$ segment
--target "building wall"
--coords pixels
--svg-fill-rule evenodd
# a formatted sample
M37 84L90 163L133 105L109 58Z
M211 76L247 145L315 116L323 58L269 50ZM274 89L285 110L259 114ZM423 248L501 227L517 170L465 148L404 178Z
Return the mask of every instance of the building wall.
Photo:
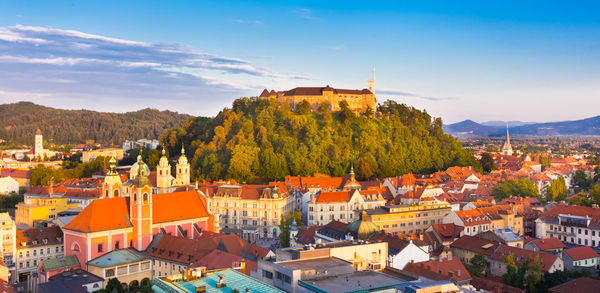
M94 159L102 156L103 157L115 157L115 159L119 160L123 159L124 156L123 151L121 148L103 148L105 149L101 149L86 151L82 152L82 159L81 157L82 162L88 162L94 160Z
M365 270L369 269L369 263L375 262L381 264L381 269L377 270L382 270L387 266L388 254L388 242L378 242L376 243L372 243L349 246L346 246L330 248L330 256L339 258L353 263L355 270Z
M12 192L16 192L15 193L19 191L19 182L8 175L7 177L1 177L0 180L0 195L3 195L8 194Z
M108 279L116 277L122 283L131 284L131 282L136 281L140 284L143 279L147 279L152 280L152 266L150 260L143 261L124 264L118 266L104 267L99 267L92 265L87 265L87 270L91 273L104 278L108 281Z
M373 201L366 201L360 200L353 202L328 202L326 203L310 202L308 204L307 218L309 226L326 224L333 220L336 220L349 223L358 219L356 216L356 212L365 209L370 209L385 205L386 201L385 200Z
M8 266L15 262L16 258L16 227L15 223L11 218L8 213L0 213L0 224L2 224L0 227L0 242L2 255L4 263Z
M220 222L219 224L221 228L248 229L257 229L259 235L273 237L273 229L279 230L280 216L293 211L294 201L294 196L289 196L271 199L247 200L236 197L224 197L214 196L212 197L207 197L208 208L211 213L219 216Z
M403 207L396 212L391 212L384 214L369 215L369 220L371 221L387 233L391 233L395 235L399 234L416 233L424 231L433 224L441 223L444 217L451 212L451 206L447 203L431 205L423 205Z
M162 259L158 258L153 258L152 261L153 266L152 267L152 271L153 277L161 277L173 275L177 274L181 274L189 265L181 263Z
M52 258L58 256L62 256L64 253L64 247L61 243L60 245L38 245L21 248L17 249L17 255L15 263L16 275L23 273L28 273L37 272L38 264L43 260Z
M557 237L561 242L566 243L596 247L600 245L600 230L586 227L578 227L553 223L546 223L536 219L536 237L541 238Z
M421 248L411 243L398 253L399 254L389 256L389 261L388 265L396 269L402 270L408 263L413 262L417 263L427 261L430 259L429 253L424 251Z

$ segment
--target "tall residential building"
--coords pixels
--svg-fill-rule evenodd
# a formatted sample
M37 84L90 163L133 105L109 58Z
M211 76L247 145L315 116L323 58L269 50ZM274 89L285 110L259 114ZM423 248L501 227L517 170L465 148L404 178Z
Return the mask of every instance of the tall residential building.
M437 224L442 223L443 218L451 212L451 205L445 201L440 201L433 198L425 198L420 200L417 204L405 205L395 205L383 206L372 209L365 210L367 220L375 224L382 231L396 235L401 234L419 233L424 231L433 224Z
M506 155L511 156L513 155L512 145L511 147L510 140L508 126L507 124L506 139L506 140L503 146L502 151L502 155Z
M16 227L15 223L9 215L8 213L0 213L0 223L2 224L0 227L0 248L4 263L8 266L14 263L16 254Z
M310 103L312 110L317 110L322 103L326 103L331 111L340 111L339 102L346 101L350 109L356 113L363 113L370 107L374 112L377 102L374 92L374 86L375 82L372 78L367 84L368 88L360 90L342 89L333 88L328 85L324 87L297 87L291 90L275 92L274 90L269 91L265 88L258 98L267 99L273 98L282 103L287 103L294 106L305 100Z

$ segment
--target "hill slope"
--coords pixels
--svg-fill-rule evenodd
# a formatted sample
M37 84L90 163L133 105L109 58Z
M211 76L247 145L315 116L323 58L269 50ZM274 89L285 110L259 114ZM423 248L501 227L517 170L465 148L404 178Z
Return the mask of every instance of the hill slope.
M88 138L104 144L121 144L125 139L157 138L167 129L181 126L191 116L169 111L159 111L155 109L145 109L133 112L123 113L114 113L98 112L87 110L64 110L47 107L27 102L0 105L0 138L12 143L33 144L34 135L37 128L41 129L44 135L44 140L51 141L58 144L82 143Z
M510 133L516 135L539 136L575 135L600 135L600 116L588 118L579 120L542 123L535 123L512 127L510 129ZM449 133L460 137L479 136L500 136L505 135L506 130L505 126L487 126L468 120L452 124L446 125L443 128Z
M352 164L358 178L395 176L409 172L430 172L454 165L469 165L474 163L470 153L453 137L443 133L441 120L432 118L425 112L389 100L378 107L380 118L356 117L352 112L326 113L314 113L309 109L292 111L288 106L273 101L244 98L235 101L232 109L224 109L214 119L200 118L189 121L184 127L167 132L161 139L165 143L170 154L178 154L183 142L191 159L193 178L199 180L235 179L239 182L251 182L256 179L267 180L280 180L289 175L311 176L316 173L340 176L347 174Z

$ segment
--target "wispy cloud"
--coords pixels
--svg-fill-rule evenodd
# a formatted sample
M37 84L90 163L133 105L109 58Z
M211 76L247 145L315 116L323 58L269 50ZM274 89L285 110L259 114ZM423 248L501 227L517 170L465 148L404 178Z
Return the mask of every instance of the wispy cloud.
M239 19L233 19L232 22L245 25L258 26L264 25L263 24L263 22L259 20L255 20Z
M425 95L418 94L400 90L390 89L379 89L375 92L379 95L389 96L393 96L412 97L427 100L436 102L439 101L457 100L459 98L455 97L437 97Z
M197 114L214 114L221 107L230 104L231 100L241 95L256 95L257 84L270 84L274 82L308 78L303 74L277 72L269 68L242 59L206 53L182 44L172 43L149 43L97 35L73 30L18 25L10 27L0 27L0 88L4 91L0 96L0 103L13 102L17 99L39 100L31 98L39 92L39 98L55 102L55 106L65 103L79 102L82 106L96 104L109 110L131 106L133 102L146 101L155 107L174 108L169 100L178 99L187 101L189 105L179 104L180 110Z
M301 18L310 21L321 21L322 19L318 17L316 17L311 9L305 8L299 8L295 10L295 14L299 16Z
M345 49L345 45L341 44L337 44L339 45L335 45L325 46L324 48L334 51L341 51Z

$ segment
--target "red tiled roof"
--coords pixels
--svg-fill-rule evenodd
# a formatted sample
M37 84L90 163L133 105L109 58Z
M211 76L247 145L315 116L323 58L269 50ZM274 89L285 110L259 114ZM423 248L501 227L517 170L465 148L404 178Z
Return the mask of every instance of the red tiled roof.
M582 293L597 292L600 287L600 280L593 279L585 277L581 277L576 279L572 280L548 289L549 292L554 293Z
M62 241L63 233L59 226L52 226L50 227L35 228L31 228L24 230L16 230L16 241L17 249L25 247L32 247L50 245L62 244L64 242ZM23 243L27 243L24 247ZM45 239L46 243L43 243Z
M471 276L462 263L457 257L452 259L437 260L433 260L417 263L411 263L407 264L404 270L414 274L428 278L428 276L433 276L430 274L423 274L424 270L428 271L432 273L446 277L447 278L434 277L434 280L441 280L445 279L450 278L458 282L470 280Z
M348 191L342 191L340 192L322 192L316 196L316 202L319 203L344 202L346 202L349 200L350 196L350 192Z
M591 247L587 246L582 246L580 247L565 249L564 251L571 259L575 261L587 259L596 258L598 257L598 255Z
M8 168L3 168L1 169L0 170L0 176L9 176L13 178L28 179L32 171L28 170L16 169Z
M455 248L469 251L481 254L487 256L491 256L496 249L501 243L471 236L465 235L454 241L450 246L451 248Z
M532 239L531 242L533 242L539 249L543 251L543 250L562 249L566 248L565 247L564 243L559 240L558 238L554 237L553 238L537 239Z

